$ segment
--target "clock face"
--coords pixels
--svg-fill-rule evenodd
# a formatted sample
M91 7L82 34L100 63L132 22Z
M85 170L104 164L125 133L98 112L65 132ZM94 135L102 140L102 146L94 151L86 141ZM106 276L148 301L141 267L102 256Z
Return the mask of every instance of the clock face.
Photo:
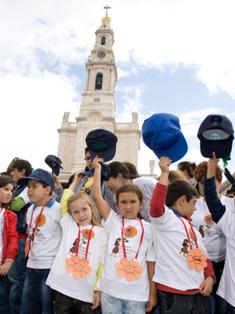
M100 58L104 58L106 54L105 53L104 51L99 51L97 54L98 57Z

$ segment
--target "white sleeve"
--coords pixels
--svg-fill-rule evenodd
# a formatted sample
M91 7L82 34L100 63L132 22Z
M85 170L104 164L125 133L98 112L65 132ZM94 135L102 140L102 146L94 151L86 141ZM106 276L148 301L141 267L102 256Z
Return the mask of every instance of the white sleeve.
M21 197L24 201L25 204L30 203L30 200L27 193L28 189L28 187L27 187L16 197Z
M108 235L108 236L110 235L114 225L119 222L120 218L120 216L114 212L115 211L111 209L109 214L106 220L103 220L102 218L102 226L103 226L105 231Z
M173 210L169 209L166 205L165 207L165 209L164 214L159 217L155 218L151 217L151 223L153 227L155 227L163 229L168 229L171 224L172 226L177 218L178 220L178 217L174 214Z
M226 238L233 237L234 237L235 233L235 213L228 210L226 210L226 211L217 224L217 225L221 230L225 236Z
M149 227L151 227L150 230L150 236L148 248L146 256L146 261L153 262L157 261L156 260L156 254L155 249L153 243L153 237L152 226Z
M100 230L100 247L99 245L100 253L100 263L104 264L105 263L105 259L107 247L107 236L104 230Z

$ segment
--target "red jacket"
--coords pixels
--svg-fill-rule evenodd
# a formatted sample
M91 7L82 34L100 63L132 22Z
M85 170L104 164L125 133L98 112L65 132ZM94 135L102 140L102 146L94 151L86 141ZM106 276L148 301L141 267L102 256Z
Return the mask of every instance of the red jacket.
M3 242L2 259L1 264L3 264L7 258L8 259L14 260L17 254L18 248L18 234L16 230L17 218L16 214L8 210L5 210L4 215L4 219L3 238Z

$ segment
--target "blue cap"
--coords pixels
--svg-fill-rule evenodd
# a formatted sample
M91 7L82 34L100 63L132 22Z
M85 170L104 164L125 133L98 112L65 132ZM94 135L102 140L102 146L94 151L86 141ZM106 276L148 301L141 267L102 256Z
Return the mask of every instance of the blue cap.
M177 161L183 157L187 152L188 148L187 143L182 133L178 118L174 115L167 113L160 113L153 115L144 121L142 128L142 134L144 142L156 155L159 158L163 156L169 157L173 162Z
M33 180L46 183L49 186L53 189L54 189L54 180L53 176L47 171L39 168L32 172L30 176L21 178L18 182L20 184L28 184L29 179L30 180Z
M110 161L115 156L116 150L117 136L111 132L107 130L103 129L96 129L89 132L86 137L86 143L90 153L92 161L96 156L97 156L104 159L104 161Z
M202 156L210 158L215 151L216 157L223 158L229 157L231 153L234 136L233 126L230 120L226 116L217 114L211 114L206 117L201 124L198 131L197 135L200 141L200 148Z
M59 175L60 171L60 169L63 169L62 165L61 167L62 161L57 156L53 155L48 155L45 159L46 164L52 169L52 173L53 173L57 176Z

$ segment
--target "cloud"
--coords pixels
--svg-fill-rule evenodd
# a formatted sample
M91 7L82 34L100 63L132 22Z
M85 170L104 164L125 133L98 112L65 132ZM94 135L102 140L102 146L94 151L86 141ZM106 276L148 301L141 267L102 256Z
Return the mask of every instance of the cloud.
M1 91L0 95L1 111L1 122L0 127L2 151L1 162L1 169L4 170L9 162L15 155L32 161L33 165L37 167L42 165L44 159L47 154L57 154L58 136L57 130L60 126L63 114L66 110L72 112L78 111L77 105L74 101L75 96L73 83L66 77L45 73L45 75L39 78L25 77L18 75L8 74L5 78L0 77L0 81Z

